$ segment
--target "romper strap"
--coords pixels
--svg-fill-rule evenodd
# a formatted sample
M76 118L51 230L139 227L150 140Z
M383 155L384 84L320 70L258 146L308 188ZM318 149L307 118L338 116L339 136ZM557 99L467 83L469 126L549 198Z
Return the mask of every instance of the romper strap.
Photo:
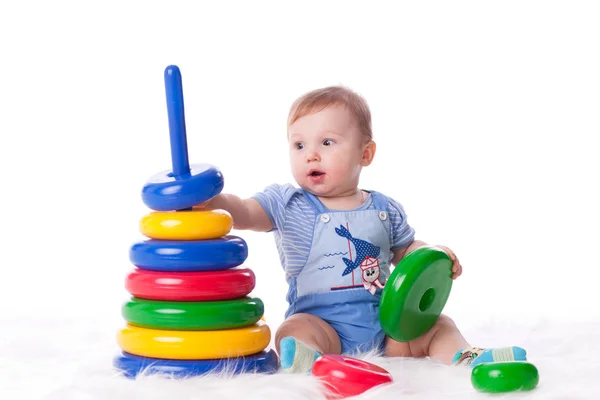
M374 208L381 211L387 211L389 201L388 200L385 196L378 192L374 191L370 191L372 198Z
M325 207L314 195L307 191L303 189L301 189L304 195L308 201L319 215L326 212L327 210Z

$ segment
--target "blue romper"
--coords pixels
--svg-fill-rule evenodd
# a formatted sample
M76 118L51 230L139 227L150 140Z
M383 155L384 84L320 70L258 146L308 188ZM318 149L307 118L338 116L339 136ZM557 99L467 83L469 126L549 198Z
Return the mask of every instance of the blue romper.
M386 339L378 318L381 290L390 274L390 264L393 257L392 249L390 216L388 212L389 198L377 192L371 191L371 200L354 210L329 210L312 194L300 189L300 193L315 213L314 221L306 220L306 225L314 224L308 257L297 273L287 276L289 287L287 298L289 305L285 318L297 313L307 313L319 317L332 326L339 336L342 347L342 353L347 354L374 349L383 350ZM272 209L263 193L254 195L273 221ZM404 222L403 247L409 245L414 236L414 231ZM282 254L282 244L286 239L280 230L277 242L285 269L286 254ZM293 256L293 250L288 250L287 258ZM405 219L401 208L401 217Z

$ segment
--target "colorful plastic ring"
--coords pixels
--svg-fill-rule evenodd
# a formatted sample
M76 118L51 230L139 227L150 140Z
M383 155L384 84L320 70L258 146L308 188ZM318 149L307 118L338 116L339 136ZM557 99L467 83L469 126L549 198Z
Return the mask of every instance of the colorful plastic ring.
M343 397L349 397L358 395L376 386L391 383L393 380L392 375L386 370L376 365L354 358L341 355L325 354L317 359L313 365L312 370L312 375L320 379L325 385L330 392L329 395Z
M255 286L255 274L249 268L234 268L229 270L198 272L167 272L138 269L133 270L125 279L125 289L135 297L153 300L178 301L207 301L235 299L243 297L251 293Z
M233 226L233 221L231 216L226 210L212 210L208 211L181 211L159 212L152 212L141 219L140 224L140 230L142 234L152 239L167 240L195 240L216 239L228 234L231 230Z
M224 186L224 179L220 170L209 164L195 164L190 166L190 173L183 176L179 176L175 177L171 170L163 171L151 177L144 186L142 190L142 199L145 205L151 209L159 211L166 211L186 209L198 204L202 203L214 197L220 193Z
M420 336L433 326L444 308L452 287L452 262L448 255L443 250L430 246L426 246L415 250L404 257L393 271L386 283L380 301L379 319L386 335L397 341L407 342Z
M181 241L147 240L133 244L129 253L130 261L137 267L150 270L163 271L209 271L229 269L244 263L248 255L247 243L241 238L236 236L226 236L218 239L195 241Z
M526 362L497 362L495 363L486 363L480 364L473 368L471 375L471 381L474 388L480 392L491 393L503 393L515 391L529 391L534 389L538 385L539 379L539 374L537 369L533 364Z
M130 378L134 378L139 375L147 375L162 374L177 378L183 378L211 373L217 373L221 372L237 374L246 373L262 373L271 374L277 371L278 367L278 359L274 350L264 351L249 356L236 358L209 360L174 360L143 357L124 352L120 355L114 358L113 365L122 372L125 377Z
M141 299L133 297L122 306L122 315L126 321L133 325L146 328L169 330L208 330L233 329L252 325L258 322L264 313L264 303L258 298L252 298L248 297L234 300L229 300L205 302L176 302Z
M263 321L251 326L235 329L211 331L185 331L148 329L134 326L129 324L117 333L117 342L123 351L136 355L155 358L176 359L214 359L246 356L257 353L265 349L270 342L271 334L269 327Z

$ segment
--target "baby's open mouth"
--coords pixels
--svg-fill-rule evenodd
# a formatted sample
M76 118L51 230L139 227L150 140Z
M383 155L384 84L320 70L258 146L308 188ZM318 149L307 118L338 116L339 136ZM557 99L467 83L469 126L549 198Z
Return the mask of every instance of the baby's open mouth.
M320 176L325 174L324 172L318 171L314 170L316 171L311 171L309 174L309 176L315 177Z

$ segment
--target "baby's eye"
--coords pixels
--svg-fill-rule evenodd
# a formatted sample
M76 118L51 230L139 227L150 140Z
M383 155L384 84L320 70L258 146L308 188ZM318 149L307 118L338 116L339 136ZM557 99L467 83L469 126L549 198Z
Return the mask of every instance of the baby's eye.
M304 147L305 146L301 143L296 143L295 146L296 149L303 149Z
M334 141L330 139L327 139L323 141L323 145L328 146L332 145L334 142Z

